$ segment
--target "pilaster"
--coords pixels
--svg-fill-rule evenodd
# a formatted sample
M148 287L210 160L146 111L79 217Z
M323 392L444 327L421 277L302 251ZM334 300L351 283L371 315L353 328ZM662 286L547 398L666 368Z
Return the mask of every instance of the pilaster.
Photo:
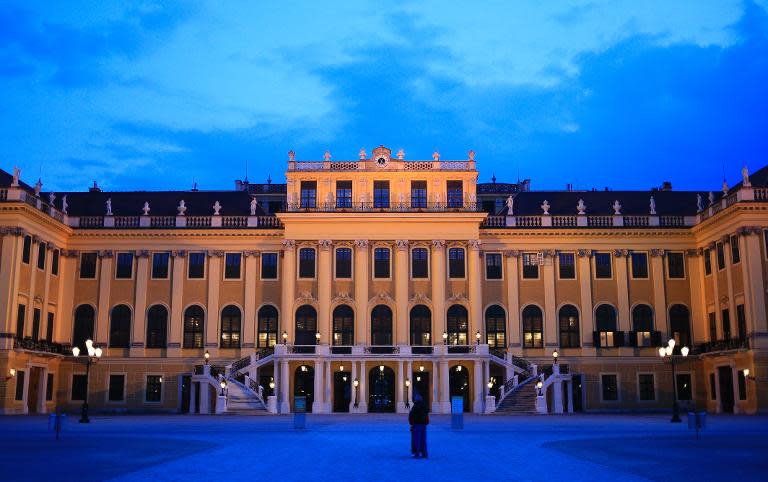
M433 342L438 342L440 334L447 331L445 306L446 294L446 273L445 240L433 240L431 251L431 273L432 289L431 294L433 310L433 325L432 332ZM436 379L436 371L433 376L433 384ZM436 402L437 397L433 398Z
M482 277L480 265L480 248L481 244L480 240L469 240L468 253L469 301L470 308L469 319L469 339L472 340L477 331L483 332L482 295L482 289L481 285Z
M366 344L368 337L367 321L368 317L367 311L369 294L368 240L355 240L354 277L355 309L355 327L354 334L355 344Z
M130 349L130 357L140 357L144 355L146 332L146 317L147 289L149 273L149 259L150 253L147 251L137 251L136 256L137 260L135 282L134 307L134 318L132 326L132 333Z
M660 249L652 249L650 252L651 268L653 284L654 310L657 331L661 331L663 340L670 335L666 303L666 282L664 274L664 250Z
M559 346L558 333L558 326L555 277L555 273L554 258L557 254L552 250L548 250L543 252L544 258L544 263L542 267L542 271L544 288L544 347L555 348Z
M96 328L94 336L98 345L106 346L108 342L109 330L110 296L110 291L113 274L112 268L113 262L113 255L112 251L103 251L99 253L100 263L100 268L98 272L99 281L97 319Z
M181 352L183 331L183 297L185 277L185 263L186 251L172 251L171 297L171 304L169 326L168 351L168 357L173 358L181 356Z
M295 287L297 274L296 267L296 261L295 240L283 240L282 245L283 249L282 253L283 257L282 276L282 288L281 305L279 337L282 337L282 333L286 331L289 340L293 340L294 324L294 314L293 307L295 295ZM283 401L281 399L281 413L283 413L282 405Z
M218 334L220 321L219 304L219 289L222 277L221 272L222 259L224 255L224 251L209 251L207 254L208 267L207 272L207 312L205 328L205 335L204 346L210 353L211 357L216 357L218 352L219 340Z
M408 324L408 290L409 284L408 261L408 252L409 244L407 240L396 240L395 247L395 301L396 305L395 322L395 344L399 345L408 344Z
M331 286L332 286L331 265L331 253L333 245L332 241L327 239L318 241L319 248L317 282L318 304L318 330L321 334L322 340L332 341L332 330L330 324Z
M592 333L595 329L593 310L592 285L591 260L591 250L579 249L577 252L578 275L580 288L580 301L581 305L580 316L580 323L582 346L585 348L594 348Z
M506 293L508 313L507 320L508 345L516 355L521 355L521 331L519 316L520 311L519 306L519 274L518 261L519 253L516 249L504 253L506 260Z
M629 288L628 275L628 262L629 252L626 250L615 250L614 253L616 272L618 315L618 330L628 333L631 329L630 316Z
M256 342L255 335L256 326L257 322L256 317L256 301L257 273L257 265L259 258L259 251L244 251L245 264L244 277L244 288L245 292L244 305L244 316L243 339L242 347L248 349L255 347Z

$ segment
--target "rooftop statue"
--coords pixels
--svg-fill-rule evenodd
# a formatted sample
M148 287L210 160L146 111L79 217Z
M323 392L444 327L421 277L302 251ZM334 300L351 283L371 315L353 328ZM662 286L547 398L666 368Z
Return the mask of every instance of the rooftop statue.
M577 210L579 215L585 215L587 207L583 200L584 199L579 199L577 206Z
M510 195L506 200L507 212L508 210L507 215L511 216L512 214L513 216L513 209L514 201L512 196Z
M650 215L656 215L656 204L655 200L653 196L651 196L650 199Z
M214 215L218 216L219 214L220 216L220 211L222 207L218 200L214 203L213 207L214 211Z
M177 208L178 214L180 216L184 216L187 209L186 205L184 200L182 199L179 204Z
M252 198L251 202L250 203L250 215L252 216L256 216L257 202L256 198Z
M620 215L621 213L621 209L622 207L618 200L615 200L614 205L613 203L612 207L614 211L614 215Z
M112 203L111 198L108 198L105 204L106 204L106 214L107 216L111 216L113 215L112 208Z
M543 209L543 214L545 215L549 215L550 204L549 203L547 200L544 200L543 204L541 206L542 211Z
M150 206L149 202L145 202L143 208L142 207L143 214L144 216L148 216L150 211Z

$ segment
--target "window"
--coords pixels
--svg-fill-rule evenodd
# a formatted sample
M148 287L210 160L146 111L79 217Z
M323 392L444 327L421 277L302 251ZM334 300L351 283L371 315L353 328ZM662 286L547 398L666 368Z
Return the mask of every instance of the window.
M716 250L717 262L718 270L722 270L725 269L725 264L724 247L722 242L718 242L717 244L716 242Z
M610 279L612 276L612 270L611 257L610 253L601 252L594 254L595 264L595 277L598 279Z
M728 309L724 309L721 313L722 325L722 332L724 340L728 340L731 338L730 321L730 313Z
M559 311L560 348L578 348L580 344L579 314L577 308L572 305L564 305Z
M667 267L668 277L671 279L681 279L685 278L685 270L684 257L683 253L675 252L667 253Z
M618 382L616 374L602 374L601 377L601 395L602 401L618 401Z
M95 279L96 275L97 253L95 252L88 252L86 253L81 253L80 262L80 278L85 279Z
M447 181L447 208L463 208L463 182L460 180L453 180L451 181Z
M185 310L184 315L184 322L183 345L184 348L203 348L204 318L204 311L199 305L192 305Z
M148 375L146 378L146 391L145 398L146 402L160 402L162 398L162 377L158 375Z
M54 249L52 255L51 274L55 276L58 275L59 269L59 264L60 250L58 249Z
M17 308L17 313L16 336L17 339L22 339L24 336L24 331L26 311L26 306L20 303Z
M38 308L34 308L33 313L32 333L31 334L32 339L36 341L39 340L40 330L41 314L41 310Z
M301 181L300 190L300 207L305 208L317 208L317 185L316 181Z
M523 279L538 279L539 275L539 259L537 253L523 253L522 257L523 263Z
M392 327L392 311L387 305L378 305L371 311L371 344L374 346L389 346L393 344Z
M32 239L30 235L26 235L23 241L22 262L25 264L30 264Z
M54 313L49 312L47 315L47 320L46 335L45 340L48 342L52 342L53 340L54 322Z
M691 374L685 373L676 374L677 399L681 401L688 401L692 400L692 379Z
M411 208L427 208L427 181L411 181Z
M709 325L709 334L711 343L717 341L717 328L716 313L712 312L708 313Z
M428 250L425 248L414 248L411 252L411 258L412 278L428 278L429 267L428 258Z
M451 248L448 250L449 264L449 278L465 278L465 252L463 248Z
M736 306L737 312L737 335L739 340L745 340L747 335L746 330L745 308L743 304L742 304Z
M740 261L740 255L739 240L737 236L731 236L730 239L731 256L732 264L738 264Z
M47 250L46 244L41 242L38 245L37 268L43 270L45 269Z
M315 335L317 331L317 314L315 309L311 306L307 305L303 305L297 309L295 323L295 345L312 345L316 344L316 339Z
M617 337L615 338L617 322L617 315L614 307L607 304L600 304L595 311L595 315L597 334L595 341L596 346L605 348L609 347L620 346L622 340Z
M277 343L278 327L278 310L273 306L269 305L265 305L258 311L258 330L257 347L272 347Z
M335 277L338 279L352 279L352 249L348 248L337 248L335 251Z
M447 316L447 321L448 345L468 345L468 313L466 307L459 305L453 305L448 309Z
M671 337L675 339L676 343L676 347L691 346L690 327L690 316L688 308L682 305L676 304L671 307L669 313Z
M710 373L709 377L710 393L710 399L712 400L716 400L717 396L717 390L715 380L715 375L714 373Z
M188 260L188 279L203 279L205 276L205 268L206 254L203 252L195 252L189 253Z
M133 264L133 253L123 252L117 254L116 274L115 275L116 279L131 279L133 274L132 272Z
M167 328L168 312L165 306L161 305L152 305L147 313L147 327L146 348L166 348L167 344Z
M342 346L350 346L354 345L354 313L351 307L344 305L338 305L333 312L333 345Z
M490 348L506 348L506 318L504 310L500 305L492 305L486 309L485 315L486 341Z
M389 208L390 202L390 198L389 181L374 181L374 208Z
M20 401L24 399L25 371L17 370L16 375L15 396L15 400Z
M352 208L352 180L342 181L341 180L336 182L336 208Z
M48 373L47 375L46 390L46 401L50 401L53 400L54 382L54 374L52 373Z
M278 275L278 253L271 252L269 253L261 253L261 279L277 279Z
M705 275L711 275L712 273L711 253L711 249L705 249L703 252L704 259Z
M221 348L237 348L240 346L241 324L241 313L239 308L233 305L228 305L222 310L221 317Z
M85 353L86 348L85 343L87 339L93 339L95 314L94 308L89 305L79 305L75 311L74 318L74 323L72 345L80 348L81 352Z
M109 344L110 348L129 348L130 344L130 335L131 311L129 307L121 304L116 306L112 309L110 323L110 331Z
M169 275L169 269L170 253L166 252L160 252L158 253L153 253L152 266L152 271L151 275L152 279L168 279Z
M108 396L108 400L113 402L118 401L125 401L125 375L120 374L118 375L114 374L110 374L109 379Z
M652 334L653 328L653 313L651 307L645 304L637 304L632 311L632 327L636 337L635 339L629 341L634 341L636 346L641 347L646 347L653 346Z
M654 374L638 374L638 392L640 401L654 401L656 397L655 398Z
M647 253L642 252L632 252L631 255L631 260L632 278L637 279L648 279L648 264Z
M299 278L310 278L310 279L315 277L315 250L312 248L301 248L299 251Z
M390 278L390 250L387 248L374 248L374 278Z
M738 388L738 392L739 400L747 400L746 382L746 378L744 374L743 370L738 370L737 374Z
M498 280L502 279L502 257L501 253L486 253L485 256L486 279L491 280Z
M561 253L558 255L559 275L559 279L576 279L575 264L575 257L573 253Z
M524 348L543 348L543 317L541 309L537 306L533 305L529 305L522 311L523 333L523 344Z
M240 279L241 273L241 261L242 257L241 253L225 253L225 279Z
M87 376L84 374L75 374L72 376L71 399L73 401L85 401L87 392Z
M427 346L431 345L431 311L426 305L415 305L410 312L410 344L413 346Z

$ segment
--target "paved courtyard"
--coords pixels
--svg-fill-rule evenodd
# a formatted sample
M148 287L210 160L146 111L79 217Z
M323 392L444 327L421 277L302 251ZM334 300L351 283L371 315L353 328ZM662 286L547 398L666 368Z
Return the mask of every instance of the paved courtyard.
M90 425L77 424L77 417L70 417L58 442L48 429L46 417L0 417L0 472L5 480L206 480L520 480L739 480L768 480L768 417L709 416L709 425L698 441L685 424L670 424L666 415L509 416L466 416L464 430L451 430L449 416L433 416L429 432L429 460L415 460L410 457L407 423L404 415L308 415L306 430L294 430L292 417L249 416L147 416L94 416Z

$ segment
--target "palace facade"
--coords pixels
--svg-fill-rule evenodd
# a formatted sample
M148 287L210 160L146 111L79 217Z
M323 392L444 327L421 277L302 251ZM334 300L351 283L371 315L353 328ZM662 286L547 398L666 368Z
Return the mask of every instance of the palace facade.
M382 146L353 160L297 161L290 152L285 184L237 182L231 191L104 192L95 186L83 192L45 192L20 180L20 171L0 174L0 413L44 413L58 409L78 411L85 399L94 412L154 411L200 413L290 412L302 396L310 412L404 412L417 392L437 414L459 406L475 412L663 411L674 403L720 412L751 413L768 409L768 330L765 281L768 274L768 167L743 177L742 183L716 191L675 191L668 183L646 191L534 191L528 183L479 183L472 150L466 160L407 160ZM88 350L97 347L101 355L87 366Z

